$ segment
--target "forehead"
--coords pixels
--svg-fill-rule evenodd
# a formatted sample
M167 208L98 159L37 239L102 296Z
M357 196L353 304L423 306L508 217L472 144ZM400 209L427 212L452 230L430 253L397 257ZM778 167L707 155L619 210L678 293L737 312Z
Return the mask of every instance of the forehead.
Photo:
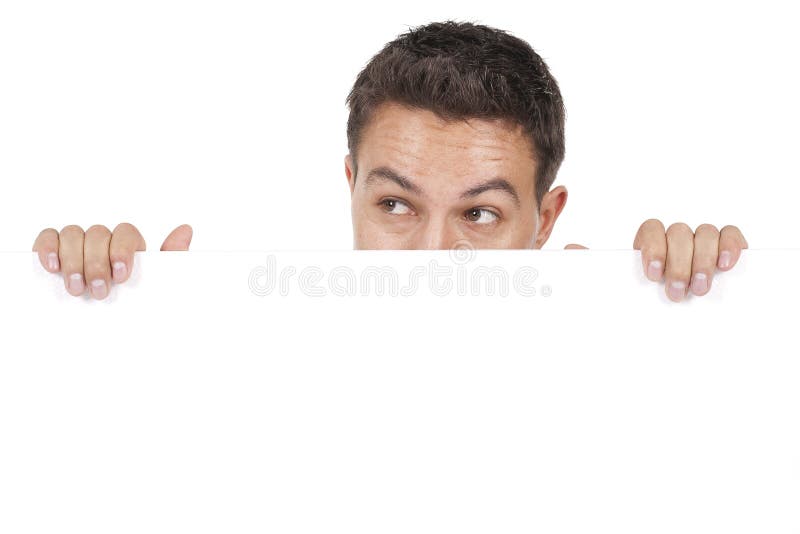
M511 178L519 176L531 182L536 163L534 159L532 141L520 126L501 120L470 119L464 120L445 120L429 110L408 107L394 102L383 103L375 109L369 122L362 133L358 153L358 167L367 171L372 167L382 165L402 166L405 172L418 176L462 176L466 178L487 174L502 175Z

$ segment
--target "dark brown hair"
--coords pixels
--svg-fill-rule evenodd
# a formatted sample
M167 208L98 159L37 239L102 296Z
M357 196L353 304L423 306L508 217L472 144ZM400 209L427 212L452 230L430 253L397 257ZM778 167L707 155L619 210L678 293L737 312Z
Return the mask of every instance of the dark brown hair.
M360 136L376 106L390 101L432 111L446 120L483 119L502 119L521 126L533 142L534 157L537 162L536 189L537 207L554 181L565 154L564 130L565 110L557 83L543 60L528 43L501 30L473 23L446 21L413 28L386 45L369 62L359 74L347 98L350 111L347 127L348 147L355 163Z

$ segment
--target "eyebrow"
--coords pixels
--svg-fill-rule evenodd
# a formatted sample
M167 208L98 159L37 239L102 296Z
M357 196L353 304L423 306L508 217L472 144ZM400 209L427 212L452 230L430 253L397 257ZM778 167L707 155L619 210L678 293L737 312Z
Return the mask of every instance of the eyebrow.
M520 207L520 203L519 196L515 188L506 180L502 178L496 178L484 182L464 192L461 196L462 199L471 198L477 196L485 191L494 190L503 191L509 194L513 199L517 207Z
M390 181L395 183L403 189L414 193L420 196L425 196L423 190L408 178L396 172L392 169L386 166L381 166L371 170L364 181L367 187L381 181ZM519 196L516 190L509 181L503 178L494 178L481 183L462 193L461 198L465 199L477 196L484 192L492 190L504 191L512 197L517 207L520 207L520 203Z
M425 195L420 187L416 185L408 178L399 174L390 168L385 166L381 166L371 170L368 174L365 180L365 185L368 187L373 184L380 181L392 181L405 190L412 192L420 196L425 196Z

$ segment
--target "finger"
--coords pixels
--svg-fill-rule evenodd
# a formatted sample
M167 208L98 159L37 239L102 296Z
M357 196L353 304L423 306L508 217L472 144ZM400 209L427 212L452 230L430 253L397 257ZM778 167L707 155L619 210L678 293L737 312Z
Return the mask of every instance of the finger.
M647 278L652 281L659 281L662 279L667 253L667 244L664 226L660 220L654 219L647 219L640 227L634 239L633 248L641 251L643 266L643 270Z
M741 250L748 248L748 244L741 232L736 226L726 225L720 231L718 261L717 266L723 271L731 269L739 259Z
M109 258L109 248L111 236L110 230L102 225L94 225L86 230L84 241L84 270L86 281L92 296L96 299L103 299L108 295L111 276Z
M576 244L568 244L565 246L565 250L587 249L589 248L582 245Z
M115 283L121 283L127 280L132 270L133 264L134 252L139 251L143 251L147 248L145 242L141 234L136 227L128 223L121 223L115 227L111 236L111 240L109 248L109 257L112 268L112 275Z
M60 271L60 266L58 258L59 242L59 236L58 231L52 228L48 228L41 231L34 243L32 250L38 253L39 260L44 268L51 273L56 273Z
M719 232L715 226L710 224L702 224L695 229L694 238L694 246L692 264L691 285L691 289L694 294L698 296L706 294L710 288L713 275L716 269L719 241Z
M69 293L74 296L78 296L83 294L85 287L83 271L83 261L84 233L81 227L76 225L68 225L61 230L59 237L59 259L64 276L66 288Z
M166 238L161 247L161 251L185 251L189 249L190 244L193 234L192 226L185 224L174 229Z
M684 223L674 223L666 230L667 251L666 268L665 272L667 296L672 300L678 302L686 296L691 273L694 244L694 234L689 226Z

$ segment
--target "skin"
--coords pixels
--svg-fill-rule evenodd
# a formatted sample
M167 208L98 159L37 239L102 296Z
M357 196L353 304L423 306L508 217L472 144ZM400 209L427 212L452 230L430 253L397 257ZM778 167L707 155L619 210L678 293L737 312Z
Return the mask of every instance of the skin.
M354 173L353 158L349 154L345 159L345 171L350 189L355 249L450 249L464 241L476 248L540 248L546 240L567 200L567 191L562 185L549 192L537 217L533 176L536 169L531 142L520 130L504 123L475 120L448 123L429 111L415 110L395 104L384 104L378 108L363 132L358 154L358 177ZM498 185L496 180L505 180L513 193L506 189L493 188L474 194L486 184Z
M457 247L539 249L546 243L569 195L564 185L550 189L537 207L534 191L535 161L530 140L519 128L502 121L473 120L445 122L430 111L410 108L392 102L379 106L362 134L356 170L352 154L345 156L345 172L351 195L354 249L444 249ZM685 223L675 223L666 228L660 220L648 219L638 228L632 247L641 251L644 275L653 282L665 281L665 292L672 301L682 301L690 291L698 297L708 293L715 270L730 271L748 244L737 227L729 225L719 230L711 224L701 224L694 231ZM58 231L49 227L41 232L33 245L45 270L64 274L66 291L78 297L88 290L95 299L107 297L112 281L119 284L129 279L135 251L145 250L145 241L135 226L124 222L111 231L98 224L84 231L73 224ZM183 224L169 233L160 250L189 250L193 228ZM565 249L586 249L582 245L568 244Z

